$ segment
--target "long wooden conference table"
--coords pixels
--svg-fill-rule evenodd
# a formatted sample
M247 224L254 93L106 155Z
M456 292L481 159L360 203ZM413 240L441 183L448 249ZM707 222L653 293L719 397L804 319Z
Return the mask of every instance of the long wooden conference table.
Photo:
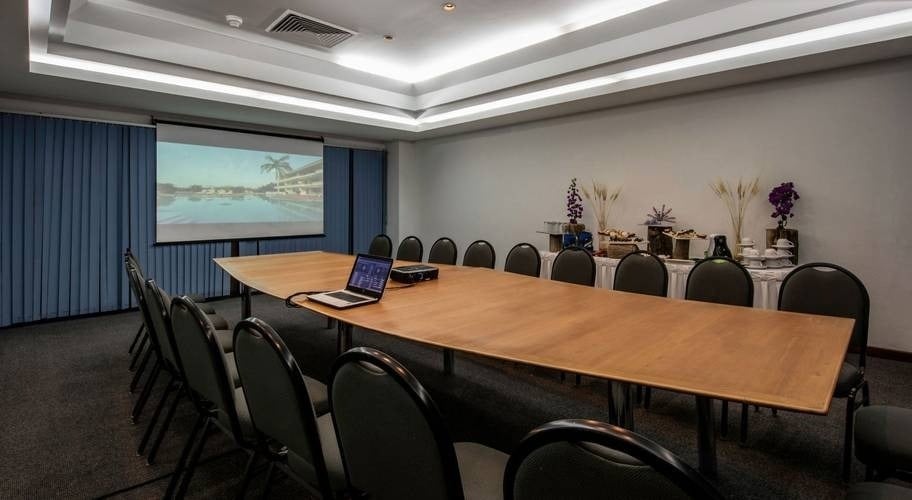
M638 384L697 396L699 468L707 475L716 475L716 463L713 400L726 400L813 414L827 414L854 323L851 319L773 311L647 296L581 286L481 268L440 265L440 279L402 288L391 282L380 303L340 311L297 297L296 304L340 322L340 348L350 348L352 326L442 348L445 353L464 352L620 382L629 395L629 384ZM214 259L219 266L245 286L244 315L250 315L249 291L253 289L281 299L302 291L327 291L345 287L354 257L321 251ZM615 404L629 404L618 413L632 417L628 398L621 398ZM444 358L448 369L452 370L452 354Z

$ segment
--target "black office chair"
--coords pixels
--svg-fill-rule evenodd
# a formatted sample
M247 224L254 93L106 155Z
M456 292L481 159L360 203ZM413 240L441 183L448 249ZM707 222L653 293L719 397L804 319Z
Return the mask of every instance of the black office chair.
M476 443L453 443L442 417L430 395L406 368L388 355L370 348L355 348L341 355L334 363L330 385L330 398L333 418L351 487L366 498L381 500L409 498L428 500L482 499L499 498L507 455Z
M843 477L848 480L850 473L852 454L852 429L855 410L860 406L869 406L869 387L864 375L866 360L870 299L865 286L854 274L839 266L827 263L809 263L797 267L785 277L781 285L778 306L779 310L851 318L856 320L850 343L850 349L859 352L857 365L845 360L840 371L833 397L847 399L843 462ZM860 391L863 398L859 404L856 399Z
M325 386L303 374L293 356L279 335L267 323L255 318L239 322L235 329L235 358L252 424L258 436L256 456L263 456L271 463L266 481L267 493L276 465L289 476L314 489L325 499L336 498L336 493L346 491L347 485L331 415L325 414L319 417L313 402L315 391L322 392L323 405L328 406ZM249 483L250 477L246 476L243 483Z
M187 393L197 411L197 418L179 458L165 494L164 498L183 498L194 473L212 428L217 428L232 439L235 444L251 454L243 477L249 477L254 465L254 445L256 436L251 423L243 389L235 382L236 370L233 359L223 351L213 328L202 311L187 296L172 299L170 308L175 352L179 367L185 381ZM237 496L242 497L247 484L242 482L242 491Z
M571 246L558 253L554 260L551 270L551 279L555 281L559 281L587 286L594 286L596 279L596 264L591 254L586 250L580 247Z
M423 257L423 246L420 240L414 236L407 236L400 244L397 251L396 260L417 262L421 262Z
M854 413L854 456L866 466L866 481L882 480L894 475L907 480L912 479L912 436L909 432L912 427L912 410L898 407L874 405L861 408Z
M534 277L539 277L541 269L541 258L537 248L530 244L526 243L519 243L512 248L508 254L504 266L504 271Z
M657 256L649 252L639 250L628 254L621 259L615 269L613 289L626 292L663 297L667 295L668 275L666 266ZM643 401L644 407L648 409L651 398L651 388L646 387ZM643 393L643 387L637 386L637 400Z
M371 242L368 250L368 254L388 258L392 256L392 241L388 235L384 234L376 235Z
M753 307L754 293L754 284L749 272L739 263L731 259L723 257L711 257L697 262L689 273L686 284L685 299L722 304L749 307ZM748 405L742 403L740 438L742 444L746 442L748 421ZM727 437L728 425L728 401L722 401L721 408L721 434ZM650 398L648 390L644 405L648 408Z
M701 475L665 448L631 431L604 423L590 420L559 420L544 425L530 432L522 441L509 459L504 478L504 500L572 500L593 498L608 499L662 498L667 499L723 499L717 490Z
M463 262L463 266L472 267L481 267L493 269L496 263L496 254L492 245L488 242L484 240L478 240L469 245L464 255Z
M430 250L428 256L428 263L439 264L455 265L457 261L457 247L453 241L453 240L447 237L442 237L435 241Z

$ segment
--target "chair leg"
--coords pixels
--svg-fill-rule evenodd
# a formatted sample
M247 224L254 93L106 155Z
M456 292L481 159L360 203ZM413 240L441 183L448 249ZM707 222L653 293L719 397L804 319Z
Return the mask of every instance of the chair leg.
M165 388L159 400L147 425L147 427L137 450L137 455L142 456L151 437L155 428L162 411L164 408L168 398L173 389L174 381L174 377L169 373L166 374L170 377L169 378Z
M186 465L187 459L197 439L197 435L204 427L208 428L208 417L203 414L199 414L189 436L184 446L165 493L164 498L169 499L173 498L174 493Z
M204 448L206 442L210 434L210 429L212 424L212 420L207 418L206 422L203 427L201 436L186 465L186 470L176 492L176 499L183 499L191 481L197 465Z
M853 439L854 418L856 389L853 389L849 394L847 401L843 457L843 464L842 477L845 482L849 482L851 474Z
M771 408L771 412L773 416L778 416L778 410L775 408Z
M132 341L128 350L128 354L132 354L136 346L140 339L145 328L144 323L141 323L139 328L136 333Z
M870 405L870 394L869 385L866 379L862 383L862 405L866 407Z
M138 384L141 379L153 351L151 346L145 350L142 361L134 374L133 378L129 386L129 392L132 393L135 391ZM137 355L138 353L142 351L138 351Z
M721 438L727 438L728 432L728 401L723 400L721 403L720 433Z
M565 381L566 377L566 373L562 371L560 373L560 380L562 384Z
M258 456L258 454L255 450L251 455L247 463L241 485L236 496L237 500L243 500L250 483Z
M644 390L644 394L643 405L644 409L649 410L651 403L651 399L652 391L651 387L646 387Z
M749 405L742 402L741 415L740 444L745 446L747 442L748 429Z
M149 377L131 413L131 422L135 424L138 420L139 416L147 401L157 380L158 375L161 371L161 362L156 360Z
M262 495L262 499L265 500L267 499L270 491L273 478L275 470L275 462L270 462L267 472L265 481L264 488Z
M578 373L575 377L575 385L578 386L581 384L581 377Z
M133 371L139 358L143 355L146 345L148 341L148 336L147 332L143 331L139 344L136 348L133 354L129 368L130 371Z
M182 385L177 385L177 392L166 415L164 420L161 425L158 433L150 448L147 460L147 464L150 465L154 464L157 453L165 435L170 425L179 402L183 398L184 394L182 390Z

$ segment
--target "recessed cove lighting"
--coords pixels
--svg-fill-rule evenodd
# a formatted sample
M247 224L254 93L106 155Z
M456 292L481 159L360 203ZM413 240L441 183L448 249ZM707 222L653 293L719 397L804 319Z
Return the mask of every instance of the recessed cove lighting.
M456 6L454 3L448 2L443 4L442 5L442 9L447 12L451 12L455 10Z
M309 110L316 110L369 119L412 126L416 125L416 121L412 118L319 101L232 85L144 70L51 54L44 54L31 52L29 58L33 62L123 78L143 81L250 99L255 101L266 102Z

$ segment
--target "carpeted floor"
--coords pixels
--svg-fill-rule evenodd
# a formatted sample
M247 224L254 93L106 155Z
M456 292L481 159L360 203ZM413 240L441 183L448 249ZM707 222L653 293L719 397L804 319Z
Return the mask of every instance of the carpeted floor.
M194 417L189 404L182 405L153 467L134 453L146 421L133 426L128 419L135 396L127 392L129 378L127 348L139 321L138 313L132 312L0 330L0 498L160 498ZM559 418L607 419L606 383L584 378L582 386L561 382L555 373L481 358L457 355L456 376L441 375L442 356L439 351L356 329L354 344L377 347L400 360L427 386L444 413L455 440L474 440L509 452L522 436L537 425ZM736 443L740 404L732 406L730 440L718 442L719 477L715 484L730 498L841 498L846 488L839 476L845 400L835 400L829 417L784 413L772 417L770 410L751 411L749 443L745 448ZM307 373L325 381L335 352L335 330L325 330L325 320L305 311L288 309L279 301L256 295L253 314L271 323L286 341ZM635 410L637 431L666 446L690 464L697 463L694 398L656 390L650 411ZM233 450L228 439L219 436L210 440L205 457L213 458L199 467L187 495L192 498L232 497L244 467L245 454ZM876 359L869 360L868 371L873 403L912 407L912 364ZM289 480L278 480L272 489L272 498L309 498L306 490ZM238 321L241 309L236 298L212 303L230 321ZM262 488L262 473L251 486L251 498ZM864 469L856 461L853 480L860 480Z

